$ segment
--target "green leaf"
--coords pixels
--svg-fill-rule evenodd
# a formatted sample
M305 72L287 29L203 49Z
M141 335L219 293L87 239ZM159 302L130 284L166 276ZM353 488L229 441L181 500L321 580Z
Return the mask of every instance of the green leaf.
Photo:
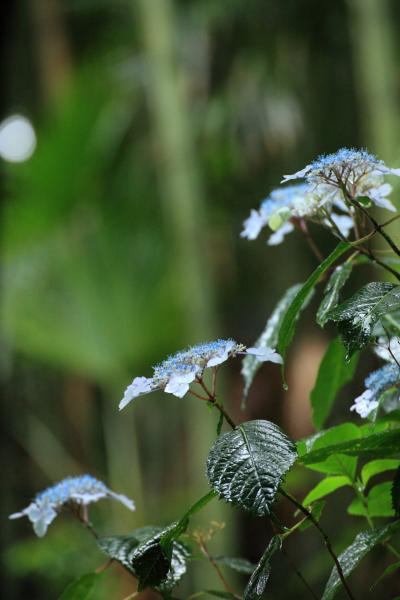
M363 466L361 473L361 480L364 486L366 486L371 478L377 474L390 470L397 469L400 465L400 461L393 459L378 459L369 462Z
M171 546L171 552L167 553L161 545L160 540L174 525L165 529L151 526L138 529L128 536L112 536L105 538L101 538L98 542L100 549L112 558L118 561L139 580L138 589L142 590L146 587L153 587L163 592L170 591L177 583L186 571L186 563L190 553L186 545L174 539Z
M371 282L363 287L347 300L329 312L327 316L327 320L332 320L337 323L340 334L347 351L347 359L351 358L355 351L360 350L366 346L372 337L375 325L379 322L380 318L395 310L400 308L400 286L389 283L381 282Z
M58 600L88 600L92 596L95 586L100 575L96 573L90 573L82 576L70 583L60 596Z
M229 600L236 600L236 596L235 595L231 593L226 591L212 590L206 590L202 593L210 595L214 597L223 598Z
M212 559L217 563L224 566L228 567L233 570L239 573L246 574L251 574L257 566L246 559L242 558L221 556L217 556Z
M259 516L269 515L271 506L283 477L295 461L298 456L293 442L274 424L265 420L255 420L243 423L233 430L218 437L211 448L207 461L207 477L212 488L226 501L236 506Z
M338 557L343 573L345 577L349 576L368 552L374 548L378 544L386 540L399 531L400 527L400 521L388 525L359 533L352 544ZM331 600L336 594L342 584L336 569L337 568L333 568L331 574L327 583L321 600Z
M303 501L303 505L308 505L322 498L338 489L339 489L345 486L351 485L351 480L346 476L331 476L327 477L318 483L307 495Z
M263 348L267 347L276 348L278 344L278 335L280 327L286 312L298 291L300 290L302 284L296 284L288 289L275 307L262 333L253 346L259 348ZM249 390L256 374L262 363L257 358L255 355L246 355L242 362L241 372L244 380L244 386L241 409L244 410Z
M318 309L316 317L317 323L322 327L324 326L327 320L327 315L330 310L337 306L339 299L339 293L351 274L353 268L351 263L345 263L335 268L324 290L324 297Z
M394 510L392 506L391 493L391 482L384 482L373 487L370 491L367 497L367 506L364 505L358 497L348 507L347 512L352 515L357 516L384 517L389 517L394 516Z
M392 507L396 516L396 517L400 517L400 467L398 467L392 485L391 489L391 493Z
M321 517L323 510L325 506L326 502L325 500L318 500L312 506L310 511L313 517L316 521L319 521ZM313 523L308 517L299 527L300 530L303 531L310 527Z
M398 562L393 563L386 568L380 576L374 583L370 588L370 592L371 591L385 578L390 575L394 572L398 570L400 570L400 561L396 561Z
M279 345L278 343L279 352L284 359L287 349L291 342L295 331L295 326L298 314L304 304L307 300L311 292L320 278L326 271L351 245L347 243L341 242L335 249L315 270L307 280L303 286L296 295L285 314L279 333ZM282 369L284 373L284 364Z
M308 468L333 475L341 475L346 476L353 481L355 476L357 465L357 458L351 456L347 456L339 451L325 451L326 448L340 448L343 443L352 442L354 443L355 439L360 438L361 434L360 429L353 423L344 423L327 430L316 437L312 447L312 451L302 457L302 461L307 464ZM308 463L308 456L319 456L319 453L323 453L323 458Z
M280 536L274 536L271 540L262 556L247 585L244 592L244 600L258 600L262 596L269 578L270 572L270 562L271 558L275 552L281 549L282 543Z
M358 355L356 355L348 362L345 361L345 351L339 339L337 338L330 342L325 353L320 365L315 385L311 393L311 403L313 411L312 417L314 425L317 429L321 429L329 415L337 394L344 385L352 379L358 362Z
M352 456L373 456L400 457L400 428L394 430L381 432L369 435L365 437L331 445L320 449L314 450L307 454L303 455L300 459L307 466L324 461L333 454L340 453Z

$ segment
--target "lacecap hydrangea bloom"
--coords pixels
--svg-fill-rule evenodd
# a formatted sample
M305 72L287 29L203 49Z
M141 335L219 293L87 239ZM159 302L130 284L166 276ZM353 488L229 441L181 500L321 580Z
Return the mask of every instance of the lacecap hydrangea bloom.
M322 186L325 191L345 190L346 194L352 199L360 197L366 197L374 204L392 211L397 210L387 197L392 192L392 186L384 181L384 176L389 174L400 176L400 170L387 167L384 162L365 150L343 148L334 153L323 155L296 173L284 176L282 183L296 179L304 179L313 186L313 190L317 192Z
M243 222L244 228L240 235L250 240L256 239L263 228L268 225L273 232L268 239L268 245L276 245L282 242L286 234L294 230L294 222L298 219L310 219L329 227L330 223L326 218L326 211L330 213L330 218L334 221L344 237L348 237L349 233L353 226L353 219L347 214L340 214L334 211L333 207L348 213L348 209L342 200L339 204L336 195L336 189L334 195L330 190L323 189L315 190L313 186L307 183L302 183L274 189L267 198L262 201L259 210L251 209L251 215ZM324 212L320 210L324 206Z
M40 537L44 536L49 526L64 505L69 503L73 503L79 507L85 507L92 503L104 498L111 498L117 500L126 506L129 510L135 510L134 502L122 494L113 493L104 483L89 475L83 475L76 477L68 477L53 486L46 489L37 495L32 502L28 506L20 512L10 515L9 519L15 519L27 516L32 523L36 535Z
M220 339L216 341L196 345L172 355L161 363L153 367L153 377L136 377L125 391L124 396L119 405L121 411L132 399L156 390L161 390L181 398L188 392L191 383L202 376L205 369L218 366L230 358L243 354L254 354L260 362L270 361L276 363L282 363L282 358L273 348L249 348L231 339Z
M383 394L393 388L393 393L390 398L391 410L394 404L397 409L400 405L400 366L394 361L385 365L381 368L369 374L364 383L366 388L364 392L356 399L350 409L355 411L363 418L368 417L379 405Z

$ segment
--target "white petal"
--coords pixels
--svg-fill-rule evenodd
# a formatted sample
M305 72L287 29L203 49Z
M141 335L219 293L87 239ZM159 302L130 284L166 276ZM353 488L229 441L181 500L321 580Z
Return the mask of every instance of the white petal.
M286 235L288 233L292 232L294 229L293 223L287 222L286 223L270 236L267 242L268 245L271 246L277 245L281 243Z
M334 222L343 236L347 238L354 225L352 218L346 215L338 215L332 212L331 217Z
M281 183L287 182L287 181L300 178L304 178L310 170L311 169L311 165L307 165L306 167L299 171L293 174L285 175L284 175L282 180Z
M207 368L216 366L223 363L224 362L229 358L229 353L228 351L224 351L224 353L215 356L209 359L206 365Z
M249 217L243 222L244 228L240 235L240 236L248 239L253 240L257 238L262 228L266 225L266 221L264 217L256 210L252 209Z
M130 499L124 495L122 494L117 494L113 492L109 491L109 495L113 498L119 501L129 509L132 511L136 510L135 509L135 503Z
M196 371L195 371L184 374L180 374L172 376L168 382L164 390L166 393L170 393L178 397L182 398L186 394L189 389L191 381L192 383L196 377Z
M268 347L262 348L251 347L246 349L246 353L251 355L255 355L260 362L264 362L269 361L278 364L282 364L283 360L281 356L273 349Z
M154 382L152 378L140 377L136 377L129 386L125 390L124 396L119 405L119 410L121 410L133 399L141 395L146 394L154 390L155 388Z
M351 411L356 411L362 418L366 418L374 409L378 407L379 403L375 400L371 400L371 397L373 397L373 393L371 389L366 389L360 396L355 399L354 404L350 408Z

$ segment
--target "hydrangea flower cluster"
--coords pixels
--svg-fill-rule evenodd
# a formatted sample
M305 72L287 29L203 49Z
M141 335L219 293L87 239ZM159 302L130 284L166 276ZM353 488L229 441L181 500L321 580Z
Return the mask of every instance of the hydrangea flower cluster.
M256 239L263 228L268 224L274 232L268 239L268 245L276 245L282 242L286 234L294 230L294 219L311 218L328 226L330 225L321 211L323 206L329 211L332 219L344 237L348 237L349 233L353 226L353 219L347 214L339 214L331 211L333 204L348 213L348 209L342 201L337 203L337 189L332 196L332 191L328 189L320 189L316 191L313 186L307 183L288 186L276 189L262 202L258 211L253 209L249 218L244 221L244 228L240 235L250 240Z
M251 354L256 356L259 361L263 362L268 361L276 363L282 363L282 358L276 351L270 348L249 348L231 339L220 339L215 341L196 345L172 355L153 368L154 373L152 378L136 377L125 391L124 396L119 405L121 411L132 399L156 390L162 390L181 398L187 393L192 382L201 377L205 369L218 366L230 358L242 354Z
M34 531L38 537L44 537L48 527L55 518L63 506L68 503L74 503L79 506L86 506L101 499L109 497L119 501L132 511L135 510L134 502L122 494L117 494L110 490L104 483L89 475L84 475L76 477L68 477L53 486L46 489L37 495L33 501L24 509L20 512L10 515L9 519L15 519L27 516L32 523Z
M313 186L313 190L317 191L322 185L326 193L329 188L333 192L344 189L351 198L366 197L374 204L392 211L397 210L387 197L392 192L392 186L384 182L384 176L388 174L400 176L400 170L387 167L384 162L365 150L343 148L334 153L321 156L301 170L293 174L284 176L282 182L305 178L307 182Z
M394 362L385 365L381 368L370 373L364 382L366 389L360 396L356 398L350 409L355 411L363 418L368 417L379 405L379 401L382 394L391 388L400 385L400 367ZM400 387L395 392L396 399L400 402Z

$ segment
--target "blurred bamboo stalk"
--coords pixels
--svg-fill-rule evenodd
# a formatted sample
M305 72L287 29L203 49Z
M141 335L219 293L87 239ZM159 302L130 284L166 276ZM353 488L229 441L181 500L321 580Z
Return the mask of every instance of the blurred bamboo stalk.
M72 68L71 54L62 13L62 4L57 0L34 0L31 4L31 11L35 36L36 48L42 92L46 104L52 104L60 100L70 79Z
M205 222L203 197L196 162L187 99L185 95L185 76L177 55L177 33L173 3L169 0L138 0L135 4L142 34L148 77L146 88L153 124L158 163L159 187L164 209L166 226L171 235L171 242L174 246L174 261L176 266L177 296L181 303L188 339L200 341L212 338L215 332L213 288L206 257L206 244L207 230ZM185 427L188 431L188 453L191 463L189 470L191 501L202 495L207 487L204 471L205 460L215 434L214 418L211 423L204 406L188 398L181 406L185 412ZM204 526L212 519L223 520L225 509L222 504L213 503L210 509L206 508L199 518Z
M399 130L399 124L396 94L396 80L394 64L393 35L388 0L348 0L350 7L350 21L351 39L353 46L355 80L358 85L359 104L362 117L362 126L365 132L365 137L375 150L383 159L388 161L393 160L399 148L398 136Z
M350 22L351 40L353 44L354 66L355 81L358 88L359 105L362 118L361 126L364 131L364 136L374 153L386 161L391 166L398 166L400 157L400 146L399 142L400 122L398 114L398 102L397 98L398 78L396 73L395 62L393 20L390 14L390 3L386 0L348 0L350 11ZM397 223L388 230L395 240L400 241L399 227ZM394 199L398 207L400 201Z

